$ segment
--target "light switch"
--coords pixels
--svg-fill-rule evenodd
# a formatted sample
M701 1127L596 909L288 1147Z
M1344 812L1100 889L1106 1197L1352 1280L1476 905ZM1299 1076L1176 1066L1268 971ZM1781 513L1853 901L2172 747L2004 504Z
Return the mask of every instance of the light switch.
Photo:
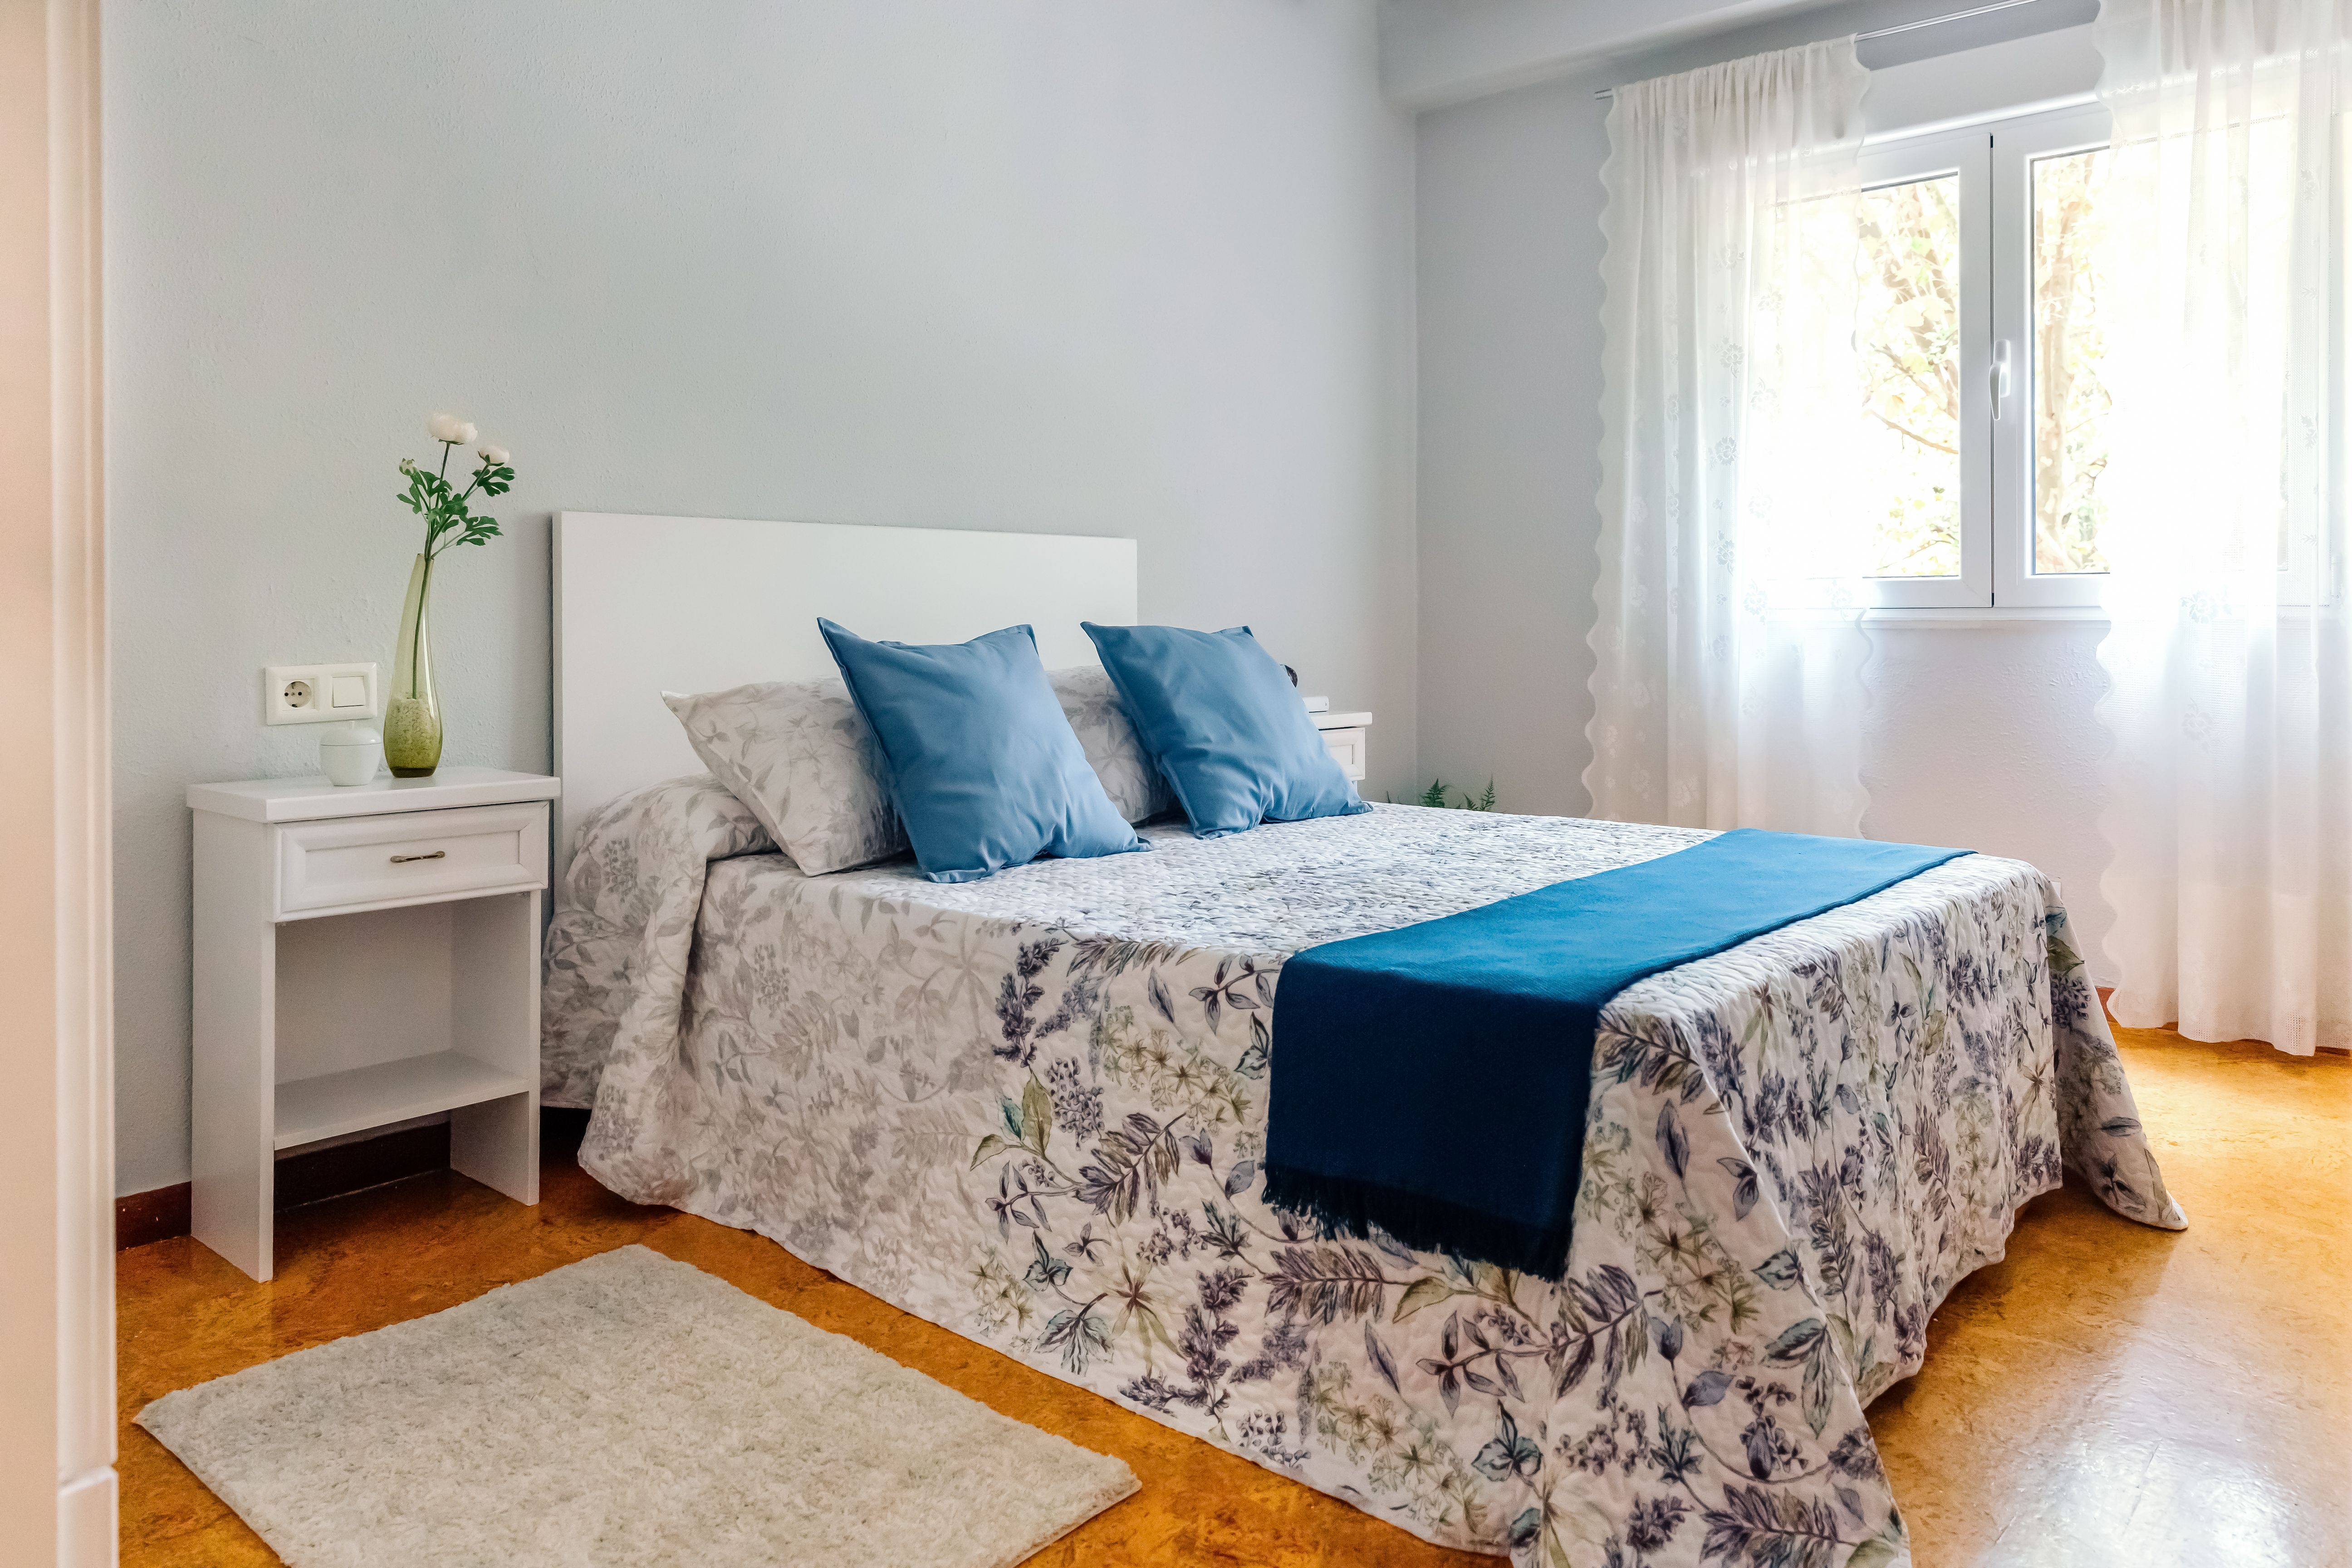
M266 667L263 672L263 721L269 725L314 723L377 718L379 704L379 671L374 663L343 662Z

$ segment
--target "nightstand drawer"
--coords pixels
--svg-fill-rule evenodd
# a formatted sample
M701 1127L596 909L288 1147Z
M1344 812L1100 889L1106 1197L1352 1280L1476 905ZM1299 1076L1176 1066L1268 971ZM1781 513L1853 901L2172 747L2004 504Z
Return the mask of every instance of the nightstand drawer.
M1367 731L1363 727L1322 730L1321 735L1328 751L1340 764L1345 776L1352 782L1360 782L1366 776L1366 752Z
M449 809L298 823L278 827L277 917L281 919L541 887L547 882L547 807L535 804Z

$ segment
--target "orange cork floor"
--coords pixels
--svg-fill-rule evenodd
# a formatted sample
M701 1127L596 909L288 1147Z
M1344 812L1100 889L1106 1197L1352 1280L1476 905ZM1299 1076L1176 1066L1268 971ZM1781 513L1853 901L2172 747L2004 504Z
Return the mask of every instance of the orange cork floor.
M2291 1058L2257 1045L2200 1046L2160 1031L2120 1031L2126 1064L2168 1183L2191 1219L2186 1234L2159 1233L2117 1218L2072 1185L2022 1209L2007 1259L1965 1281L1933 1320L1927 1368L1880 1398L1869 1415L1914 1536L1918 1568L2339 1568L2352 1560L2352 1058ZM632 1241L689 1262L824 1328L846 1334L1012 1416L1129 1461L1143 1489L1032 1561L1038 1565L1224 1563L1278 1568L1492 1563L1433 1547L1337 1501L1024 1366L836 1281L757 1236L613 1197L562 1156L551 1157L535 1210L444 1172L281 1215L278 1279L261 1286L184 1237L119 1255L122 1562L135 1568L274 1564L277 1556L131 1417L152 1398L285 1353L455 1305L488 1289Z

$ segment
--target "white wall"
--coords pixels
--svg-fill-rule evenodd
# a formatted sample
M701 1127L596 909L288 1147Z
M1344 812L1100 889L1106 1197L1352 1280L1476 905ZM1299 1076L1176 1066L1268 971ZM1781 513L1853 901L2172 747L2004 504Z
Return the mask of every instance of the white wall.
M547 516L559 507L1133 535L1140 542L1142 616L1211 627L1244 621L1339 706L1375 709L1370 793L1410 785L1414 759L1411 127L1379 98L1370 0L808 0L667 6L609 1L152 0L107 8L107 183L118 805L120 1190L141 1191L186 1175L188 782L310 771L316 732L258 724L259 667L269 661L387 658L416 528L393 500L398 458L426 455L422 416L447 407L513 450L521 482L499 510L509 536L452 563L438 623L451 760L532 768L548 764Z
M1475 782L1493 774L1506 809L1580 814L1591 805L1579 776L1587 763L1598 480L1601 184L1606 110L1593 89L1901 17L1849 5L1422 114L1417 134L1421 657L1419 677L1423 773ZM1864 830L1881 838L1966 846L2031 860L2058 877L2097 972L2111 916L2096 884L2109 853L2096 824L2107 735L2092 712L2106 684L2095 657L2099 626L2046 622L1988 627L1882 629L1869 679L1865 777L1874 800ZM2097 60L2074 11L2048 5L2005 14L2018 38L1986 41L1992 16L1940 38L1926 28L1864 50L1877 74L1867 111L1881 129L2088 89ZM1937 59L1936 44L1975 46Z
M1873 795L1864 831L1883 840L1960 846L2031 862L2055 877L2095 973L2105 983L2108 971L2099 947L2114 920L2097 883L2111 853L2096 821L2105 798L2100 765L2112 742L2093 711L2108 685L2095 653L2105 625L2023 621L1972 629L1895 627L1876 632L1876 660L1864 671L1872 700L1866 717L1864 781Z
M1591 804L1580 777L1589 759L1591 595L1597 571L1601 233L1599 170L1607 144L1589 85L1535 87L1422 115L1417 137L1419 397L1420 721L1422 773L1475 784L1493 777L1504 810L1583 815Z

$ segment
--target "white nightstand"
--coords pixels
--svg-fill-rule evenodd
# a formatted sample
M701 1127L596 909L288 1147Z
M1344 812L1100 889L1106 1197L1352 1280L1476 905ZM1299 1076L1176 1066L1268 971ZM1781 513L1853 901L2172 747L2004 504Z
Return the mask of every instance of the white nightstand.
M1366 775L1367 731L1374 718L1370 711L1358 712L1316 712L1311 714L1328 751L1339 762L1346 775L1352 782L1360 783Z
M433 776L335 789L321 776L190 786L194 831L192 1233L256 1280L271 1278L275 1153L282 1150L413 1118L449 1111L452 1167L524 1204L537 1203L541 898L548 879L549 807L560 786L551 776L446 766Z

